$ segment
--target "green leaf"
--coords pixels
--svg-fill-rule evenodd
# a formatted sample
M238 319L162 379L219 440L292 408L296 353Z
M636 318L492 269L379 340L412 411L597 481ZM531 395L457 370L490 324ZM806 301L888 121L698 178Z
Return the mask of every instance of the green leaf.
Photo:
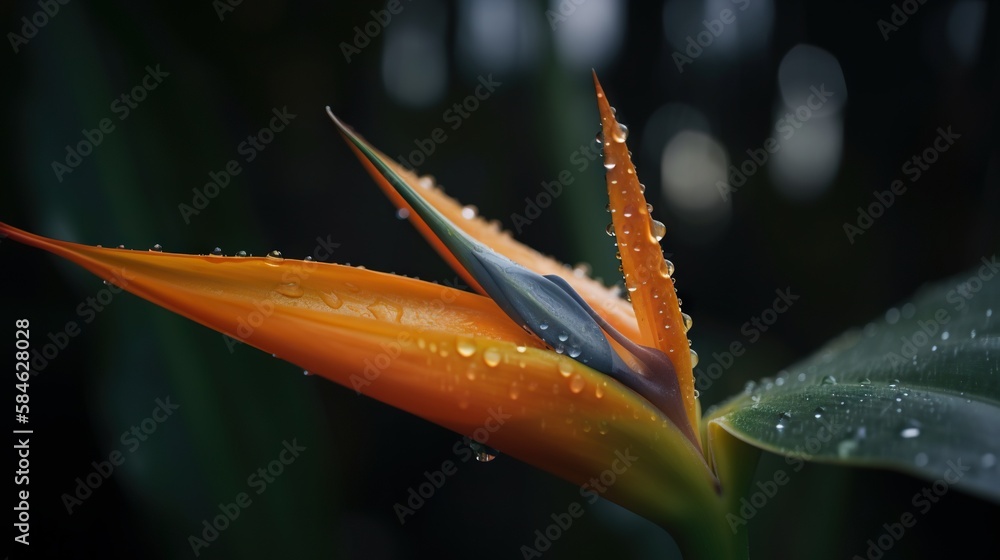
M893 469L931 480L942 480L975 495L1000 502L1000 317L1000 270L993 256L983 258L980 266L963 275L921 290L912 301L889 310L883 318L840 336L810 358L758 384L749 384L745 392L710 412L708 418L739 439L760 448L793 457L841 464Z

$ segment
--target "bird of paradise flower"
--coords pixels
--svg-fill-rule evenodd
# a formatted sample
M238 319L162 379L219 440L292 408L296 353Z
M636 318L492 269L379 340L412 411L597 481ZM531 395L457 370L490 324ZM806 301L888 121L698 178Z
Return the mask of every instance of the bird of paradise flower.
M629 464L612 485L603 486L599 493L668 529L688 559L746 558L746 523L731 523L750 478L758 450L737 442L724 416L702 419L692 370L698 359L686 337L692 320L682 312L673 282L673 267L659 248L666 226L652 219L626 145L627 131L619 124L595 74L611 218L628 299L524 245L480 218L465 216L461 205L382 154L330 113L338 129L383 190L476 293L349 266L285 259L276 251L264 257L176 254L93 247L49 239L0 223L0 234L69 259L104 279L154 303L331 380L464 435L473 436L502 405L504 429L491 432L488 445L581 486L614 465ZM481 444L477 449L486 459L493 452ZM976 483L992 492L995 480Z

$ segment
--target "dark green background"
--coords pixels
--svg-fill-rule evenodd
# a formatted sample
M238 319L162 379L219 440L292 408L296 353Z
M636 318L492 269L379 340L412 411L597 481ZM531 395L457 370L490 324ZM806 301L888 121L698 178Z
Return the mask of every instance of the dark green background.
M332 260L444 282L455 276L394 211L340 139L322 109L327 105L388 154L402 153L442 124L442 112L474 91L478 76L492 73L503 85L423 164L452 194L503 222L569 164L569 153L591 142L598 123L588 68L565 66L553 51L543 3L522 2L518 17L534 21L542 35L526 66L501 72L463 65L454 3L409 2L397 17L440 26L447 55L446 91L426 108L404 107L386 95L381 76L382 34L347 64L340 48L382 3L244 2L220 22L210 1L145 3L73 0L16 53L3 53L5 123L0 219L31 231L79 242L194 253L279 250L295 258L312 252L317 235L341 243ZM32 550L37 557L188 558L187 536L246 486L246 476L278 455L283 440L295 438L308 449L201 556L205 558L517 558L522 545L580 496L571 485L502 456L491 464L467 463L412 519L400 527L391 506L449 458L457 436L243 346L231 353L219 335L128 295L118 295L32 382ZM669 233L663 244L677 266L678 289L696 325L690 336L703 359L743 338L739 326L771 305L774 289L789 287L802 298L703 396L706 406L805 356L830 337L880 314L924 283L964 270L999 247L1000 159L996 134L1000 80L997 9L990 5L980 55L970 66L957 63L943 39L951 2L929 2L885 43L875 23L890 13L890 2L778 2L770 41L764 51L738 61L700 60L678 75L663 40L661 3L627 4L623 45L612 60L594 64L634 143L643 140L649 115L667 101L688 103L701 111L733 161L773 132L777 63L798 42L819 46L838 57L847 83L843 154L835 185L812 202L791 202L777 192L762 171L734 196L732 220L722 234L706 241L659 197L659 161L635 149L637 168ZM801 472L750 526L756 558L844 558L861 552L927 483L891 474L813 466ZM1 244L3 333L13 338L13 318L28 317L36 344L77 316L76 307L103 288L99 280L66 263L6 241ZM617 281L611 241L604 234L603 175L595 165L579 175L563 195L519 239L567 262L590 262L599 276ZM676 553L665 532L613 505L594 505L543 557L664 558ZM884 557L921 558L997 545L997 508L954 492ZM900 164L929 144L937 127L950 124L964 137L852 246L841 226L900 174ZM182 407L70 517L59 497L120 445L119 434L150 414L155 398L169 396ZM285 105L297 118L188 226L176 208L236 155L237 145ZM106 116L117 128L74 172L57 181L50 164ZM157 63L171 75L123 122L108 105ZM5 33L40 8L32 1L0 6ZM783 462L770 456L759 469L764 478Z

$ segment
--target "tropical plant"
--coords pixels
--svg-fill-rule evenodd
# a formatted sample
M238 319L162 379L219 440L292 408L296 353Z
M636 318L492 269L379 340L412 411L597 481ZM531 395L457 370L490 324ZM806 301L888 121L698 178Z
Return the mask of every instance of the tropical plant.
M783 454L791 466L807 460L894 469L1000 502L1000 470L995 466L1000 440L1000 333L993 315L1000 307L996 255L988 255L969 275L928 289L881 321L838 338L812 358L758 383L702 416L692 370L698 359L686 337L693 320L680 310L671 264L659 248L667 227L652 218L626 145L627 131L617 120L595 76L611 218L607 231L616 238L627 299L579 273L531 250L372 147L330 113L335 125L381 187L476 293L354 267L285 258L276 251L264 257L172 254L86 246L48 239L0 223L0 233L71 260L112 284L340 384L468 436L478 459L489 461L498 450L581 485L581 495L606 497L670 530L688 559L747 558L747 526L754 513L788 482L784 472L750 486L758 448ZM542 555L538 543L521 547L525 559ZM563 519L570 524L577 514L569 510ZM901 518L900 532L913 526Z

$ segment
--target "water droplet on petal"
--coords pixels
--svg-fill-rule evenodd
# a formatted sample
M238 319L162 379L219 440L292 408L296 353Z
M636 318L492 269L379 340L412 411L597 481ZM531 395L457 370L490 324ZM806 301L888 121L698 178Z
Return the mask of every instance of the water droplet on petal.
M681 312L683 327L685 332L689 331L693 326L693 320L689 314Z
M518 400L520 393L520 388L517 382L515 381L511 383L509 391L509 397L513 400Z
M163 248L160 244L156 243L150 250L150 251L157 252L162 252Z
M672 261L665 259L664 263L665 261L667 275L672 277L675 271L675 266L672 262Z
M628 134L628 128L624 125L619 123L617 127L612 129L612 138L615 142L619 143L623 143L627 140Z
M660 243L664 237L666 232L666 228L664 224L657 220L651 220L651 232L655 240Z
M584 389L585 385L585 381L583 377L578 373L571 379L570 384L570 389L572 393L580 393Z
M237 252L235 256L240 257L246 257L249 255L248 254L245 250L241 250Z
M820 419L825 412L825 408L821 406L820 406L815 409L813 414L815 419Z
M307 370L303 370L303 375L308 376L313 375L312 373Z
M607 170L611 170L615 168L617 163L609 161L604 162L604 166Z
M281 252L276 250L273 250L266 255L266 259L271 262L279 262L283 261L283 258Z
M499 350L495 348L489 348L483 352L483 360L486 365L490 367L495 367L501 362L502 356Z
M601 420L598 424L598 431L601 435L605 435L607 434L609 430L609 426L607 421L605 420Z
M476 217L477 213L477 208L471 205L467 205L462 208L461 212L461 216L465 219L472 219Z
M837 381L835 377L831 375L826 375L828 376L823 377L820 384L823 385L833 385L837 384Z
M476 350L476 344L471 339L460 338L457 342L456 347L458 354L464 357L470 357L475 354Z
M568 378L572 374L573 370L573 361L565 359L561 359L558 364L558 370L560 374L564 377Z
M304 293L303 288L298 284L294 282L286 283L279 284L275 287L275 291L287 297L294 298L300 298Z
M331 292L320 292L320 297L330 308L335 310L340 308L343 304L343 300L335 293Z
M480 462L489 462L495 459L499 452L495 449L474 441L470 445L470 447L475 454L476 460Z
M691 366L692 368L696 367L699 362L699 357L696 351L690 348Z
M220 256L224 253L220 247L216 247L211 251L211 255L216 256Z
M613 222L609 222L606 227L606 232L608 236L614 237L615 235L615 231Z

